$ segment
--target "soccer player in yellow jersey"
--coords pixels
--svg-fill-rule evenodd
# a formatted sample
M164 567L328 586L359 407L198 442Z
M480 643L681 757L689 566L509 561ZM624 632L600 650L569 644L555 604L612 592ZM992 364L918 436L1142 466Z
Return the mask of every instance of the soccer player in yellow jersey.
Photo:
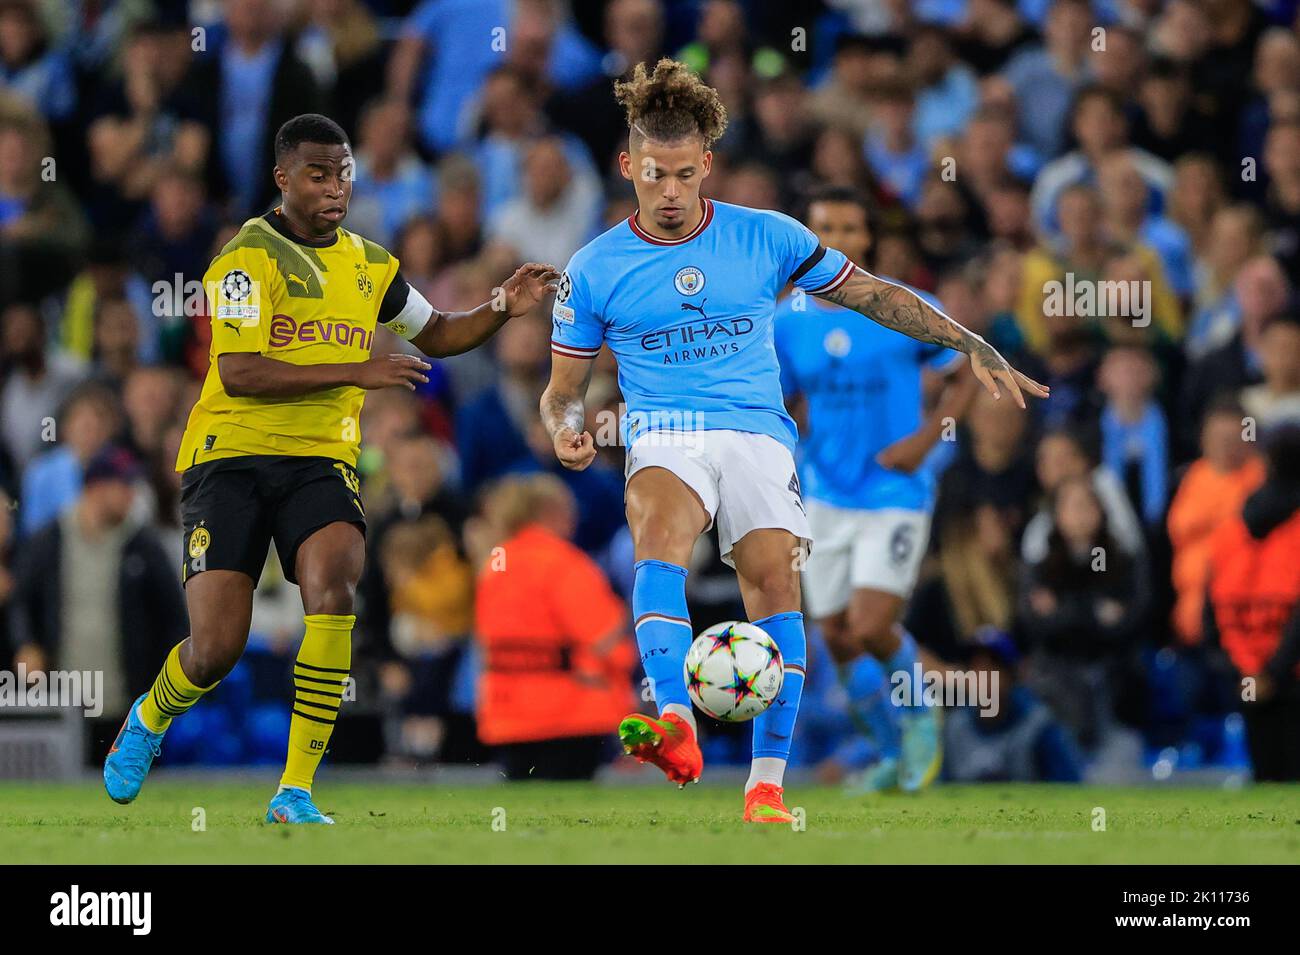
M287 121L276 134L274 177L283 199L274 212L249 220L214 260L204 278L212 324L211 366L188 423L176 466L182 476L183 568L192 634L171 651L153 687L134 704L105 762L106 791L119 804L135 799L171 721L185 712L232 669L247 643L254 589L273 539L286 577L300 586L307 629L294 666L295 695L285 773L267 814L268 823L332 823L311 801L312 780L331 734L349 678L354 593L363 565L365 520L356 472L360 413L366 390L424 382L430 365L415 356L370 354L376 325L384 325L431 357L458 354L487 341L510 317L525 313L554 288L559 275L550 265L526 264L505 282L494 301L464 313L439 313L402 278L397 259L375 243L341 228L353 189L353 156L344 130L325 116L310 113Z

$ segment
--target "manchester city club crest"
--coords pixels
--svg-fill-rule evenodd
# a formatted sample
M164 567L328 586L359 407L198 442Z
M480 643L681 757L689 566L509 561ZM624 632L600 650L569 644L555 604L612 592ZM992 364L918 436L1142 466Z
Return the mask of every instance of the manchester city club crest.
M688 266L677 271L674 281L674 286L681 295L694 295L702 290L705 284L705 275L698 267Z
M826 334L823 343L825 351L834 358L844 358L851 349L852 344L850 336L842 328L835 328Z

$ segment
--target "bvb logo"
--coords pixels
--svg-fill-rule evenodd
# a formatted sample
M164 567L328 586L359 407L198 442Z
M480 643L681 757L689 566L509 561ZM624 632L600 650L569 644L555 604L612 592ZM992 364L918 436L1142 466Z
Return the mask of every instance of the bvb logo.
M195 528L191 533L189 540L188 552L191 558L196 560L204 554L210 545L211 541L210 535L208 531L205 527L200 526Z
M369 301L373 294L373 283L368 274L362 272L357 274L357 286L364 300Z

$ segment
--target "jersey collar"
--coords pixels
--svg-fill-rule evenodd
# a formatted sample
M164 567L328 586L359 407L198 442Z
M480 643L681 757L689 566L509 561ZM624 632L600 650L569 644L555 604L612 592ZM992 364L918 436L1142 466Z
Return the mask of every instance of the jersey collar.
M632 231L637 237L650 244L661 246L672 246L681 245L692 240L702 233L712 220L714 208L712 200L702 197L703 214L700 221L694 229L688 234L676 239L664 239L653 236L643 230L637 223L637 213L633 213L627 220Z
M296 244L312 248L326 248L335 245L338 240L338 230L336 229L333 235L327 239L311 241L302 238L292 232L283 218L281 214L282 207L278 206L262 218L278 233Z

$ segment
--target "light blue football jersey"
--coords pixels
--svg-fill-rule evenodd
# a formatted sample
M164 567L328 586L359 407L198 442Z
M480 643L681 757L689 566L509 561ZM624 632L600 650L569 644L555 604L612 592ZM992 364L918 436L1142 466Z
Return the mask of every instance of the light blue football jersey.
M910 475L888 470L875 463L875 456L888 445L916 431L922 421L922 369L926 367L948 371L965 356L942 346L924 343L881 326L861 313L806 296L800 301L792 296L778 305L775 336L785 394L802 393L807 401L807 431L798 448L799 475L805 498L848 509L929 509L935 482L927 463ZM910 289L937 308L942 307L930 294Z
M812 232L787 215L704 199L702 221L691 233L671 242L648 235L637 225L634 215L596 238L573 255L561 280L553 311L552 351L558 355L591 359L607 344L618 359L620 385L627 408L623 426L627 443L652 430L732 430L769 435L794 451L798 433L784 406L773 326L778 295L789 282L809 293L831 291L850 277L854 267L841 252L822 247Z

